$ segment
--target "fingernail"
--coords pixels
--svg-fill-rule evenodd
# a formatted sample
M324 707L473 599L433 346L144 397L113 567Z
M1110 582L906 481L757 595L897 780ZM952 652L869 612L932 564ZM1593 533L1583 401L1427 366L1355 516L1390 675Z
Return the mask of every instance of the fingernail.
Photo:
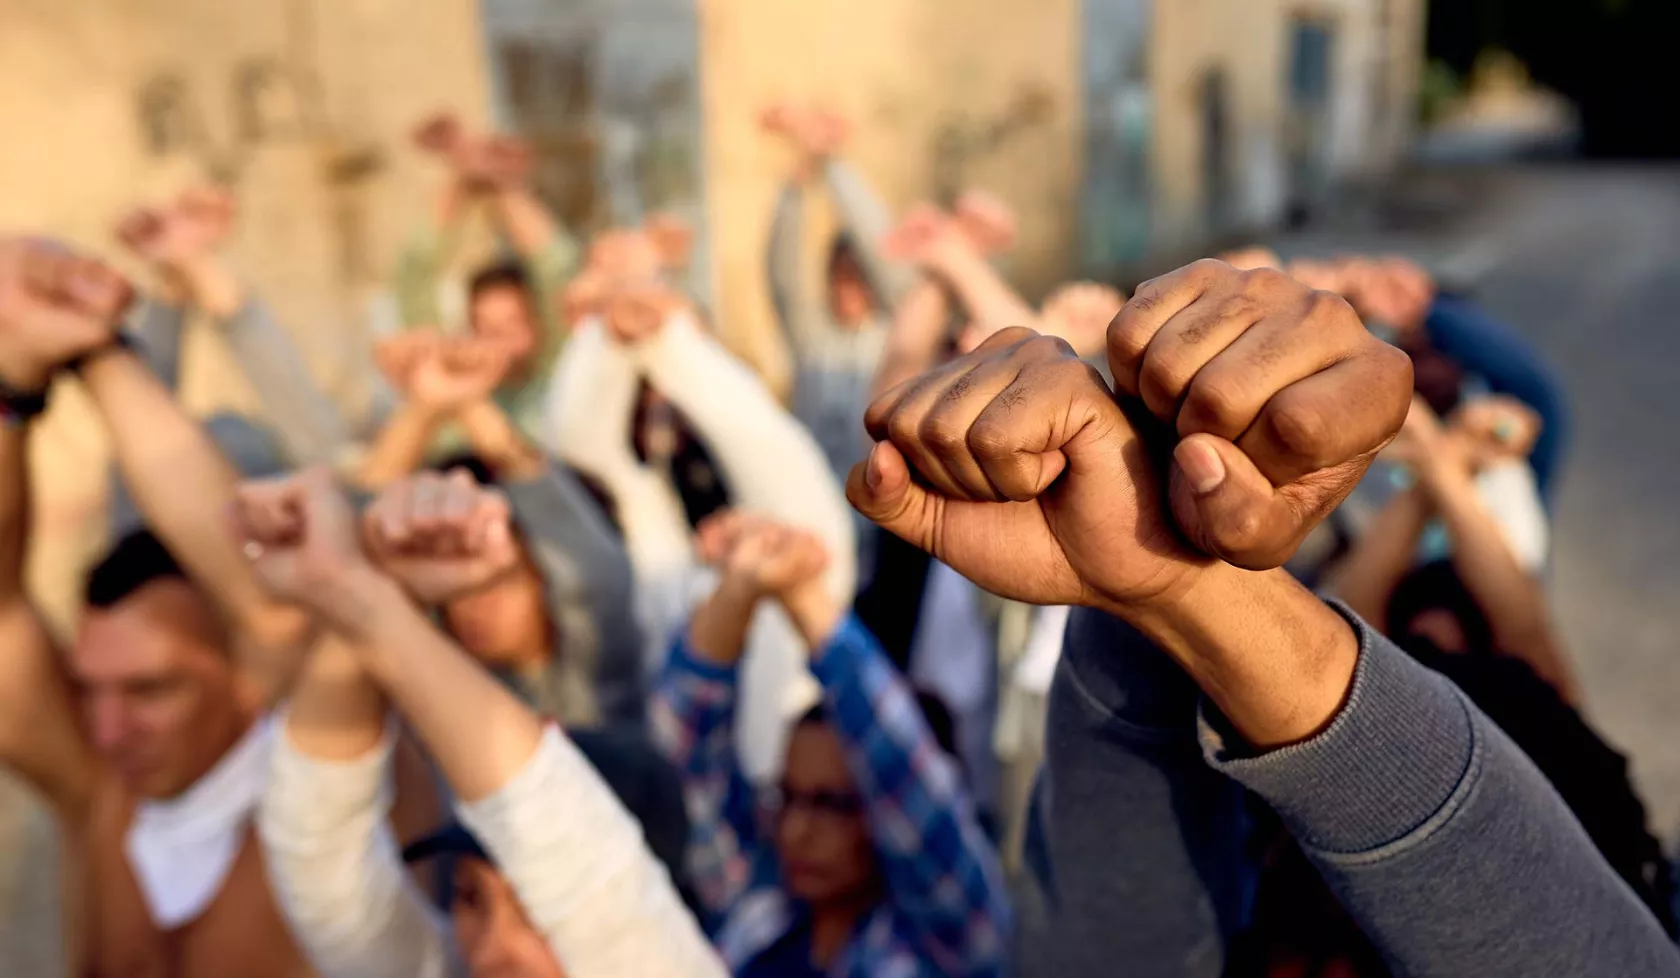
M1192 489L1198 494L1207 494L1218 488L1224 480L1226 473L1223 462L1218 453L1207 444L1200 442L1182 443L1176 455L1180 466Z
M878 442L871 451L867 461L865 475L867 484L871 490L878 490L883 477L879 455L881 450Z

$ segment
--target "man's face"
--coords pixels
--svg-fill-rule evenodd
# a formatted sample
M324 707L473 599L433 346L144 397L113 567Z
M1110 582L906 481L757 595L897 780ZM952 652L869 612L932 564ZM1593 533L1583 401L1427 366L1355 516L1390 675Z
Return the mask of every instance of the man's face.
M791 734L782 784L783 807L777 816L775 838L787 888L796 898L815 903L856 900L878 883L876 863L861 802L853 783L840 742L829 725L807 721L796 726Z
M170 579L151 582L111 608L86 610L69 660L94 748L130 790L142 797L164 799L179 795L206 773L241 734L249 718L242 703L217 622L201 594L184 580Z
M443 608L447 629L467 651L482 662L492 667L514 665L542 651L548 639L548 625L542 579L535 569L528 565L500 581L449 603Z
M525 914L510 884L494 867L480 859L464 857L457 862L454 874L454 896L451 913L455 939L468 966L470 978L565 978L546 940L533 926Z
M473 334L495 341L508 350L516 363L530 356L536 349L539 327L526 291L514 285L494 285L480 290L472 298L469 318Z

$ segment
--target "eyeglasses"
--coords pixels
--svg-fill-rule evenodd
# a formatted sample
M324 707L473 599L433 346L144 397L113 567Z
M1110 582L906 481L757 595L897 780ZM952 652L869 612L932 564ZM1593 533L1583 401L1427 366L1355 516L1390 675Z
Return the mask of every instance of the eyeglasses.
M765 794L765 804L767 809L779 817L787 814L797 808L813 815L841 818L853 817L863 812L864 802L856 793L820 790L807 792L800 791L784 784L770 789Z

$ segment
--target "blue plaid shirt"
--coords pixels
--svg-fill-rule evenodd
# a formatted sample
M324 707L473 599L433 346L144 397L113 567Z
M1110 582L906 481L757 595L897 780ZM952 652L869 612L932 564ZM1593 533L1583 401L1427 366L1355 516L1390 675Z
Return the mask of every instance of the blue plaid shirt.
M826 971L830 978L911 978L915 976L996 976L1003 972L1010 913L997 854L979 824L956 767L926 725L911 689L861 623L849 616L812 661L812 671L823 687L827 711L846 752L886 883L884 901L870 913ZM737 975L800 922L802 910L782 887L780 867L756 795L741 771L733 735L738 673L699 657L679 638L653 695L652 718L657 742L683 774L692 827L690 860L696 892L710 918L707 928L724 959Z

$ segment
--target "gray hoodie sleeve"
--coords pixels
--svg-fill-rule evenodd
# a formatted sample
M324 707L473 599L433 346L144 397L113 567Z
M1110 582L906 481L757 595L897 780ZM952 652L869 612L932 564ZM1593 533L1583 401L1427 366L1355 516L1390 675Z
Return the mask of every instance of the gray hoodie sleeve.
M1235 783L1206 766L1197 742L1196 713L1200 692L1175 663L1124 622L1091 610L1074 610L1050 697L1040 810L1049 847L1050 905L1043 933L1022 934L1021 960L1035 962L1031 973L1079 978L1111 975L1120 961L1126 974L1148 978L1218 978L1223 972L1225 943L1239 924L1245 878L1243 793Z
M296 464L333 463L340 459L351 443L346 423L337 407L316 384L294 342L261 300L253 296L247 299L233 316L219 324L239 365L260 400L266 420L274 428L291 460Z
M594 500L572 474L555 463L541 478L504 484L515 519L548 589L548 605L560 637L560 661L585 670L595 692L601 720L640 723L644 716L645 690L642 671L642 639L633 608L633 577L626 549L612 532ZM567 717L569 723L587 722L585 717Z
M1409 976L1593 976L1639 978L1680 975L1680 955L1624 882L1609 868L1556 792L1523 753L1447 679L1423 667L1345 610L1360 636L1360 656L1348 701L1330 727L1309 741L1257 756L1245 756L1205 706L1201 734L1209 763L1271 804L1347 909L1398 974Z

